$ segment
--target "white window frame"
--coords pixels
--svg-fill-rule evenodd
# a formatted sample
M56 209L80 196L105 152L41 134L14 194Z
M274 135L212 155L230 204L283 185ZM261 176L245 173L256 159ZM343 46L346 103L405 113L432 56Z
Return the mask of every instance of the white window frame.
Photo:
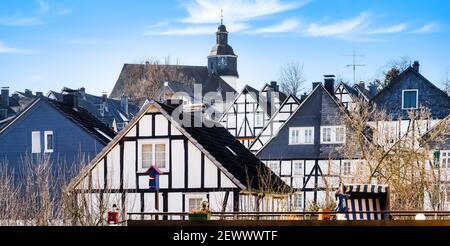
M406 90L402 90L402 109L408 110L409 109L417 109L418 107L418 89L404 89ZM412 91L416 92L416 107L410 108L405 108L404 105L404 96L405 92L410 92Z
M439 164L441 169L450 169L450 151L448 150L444 151L440 151L440 164ZM445 160L446 165L444 165L444 158ZM445 158L444 156L445 153Z
M32 131L31 135L31 152L33 153L40 154L42 152L41 143L41 132L39 131Z
M289 145L313 145L314 143L314 127L290 127L289 130ZM311 131L311 142L307 142L306 139L306 133L307 131ZM294 131L298 131L298 141L293 141L295 140L293 134Z
M300 177L304 176L304 162L302 161L293 161L292 166L292 175L296 177ZM298 163L301 167L300 169L300 173L299 175L296 171L297 169L295 168Z
M269 161L268 160L267 165L276 175L280 176L281 171L280 168L280 161ZM275 166L277 168L272 168Z
M292 203L294 211L302 211L303 209L303 194L301 193L294 193L292 197ZM300 206L298 206L298 199L300 202ZM300 197L300 199L297 198Z
M190 205L189 201L191 200L189 199L199 199L206 200L207 198L206 194L204 193L195 193L193 194L185 194L185 208L186 212L190 212L189 209ZM200 207L196 210L201 209L201 207Z
M256 112L255 115L255 127L263 127L264 125L264 113L262 112Z
M337 126L321 126L320 131L320 143L323 144L344 144L346 141L346 129L345 125L339 125ZM343 128L344 131L343 136L344 136L343 141L338 141L336 140L337 134L337 129L339 128ZM326 129L330 129L330 141L324 141L325 128Z
M97 104L97 108L99 112L100 115L103 116L104 116L105 112L105 108L106 108L104 103L99 103L101 104Z
M348 177L353 175L352 166L352 162L350 161L343 161L342 166L342 175ZM349 169L346 168L346 164L349 164Z
M55 148L54 144L55 140L54 142L54 135L53 131L44 131L44 152L47 153L53 153L54 151L54 146ZM48 142L46 141L48 141L47 136L48 136L51 135L52 137L52 149L48 149L47 146L48 146Z
M165 168L159 168L160 171L165 172L169 172L169 155L170 157L169 148L169 140L167 139L142 139L138 140L138 172L142 173L148 170L148 168L143 168L142 157L142 146L145 145L152 145L152 159L154 164L156 157L155 145L160 144L164 144L165 146L165 159L166 163L165 164Z

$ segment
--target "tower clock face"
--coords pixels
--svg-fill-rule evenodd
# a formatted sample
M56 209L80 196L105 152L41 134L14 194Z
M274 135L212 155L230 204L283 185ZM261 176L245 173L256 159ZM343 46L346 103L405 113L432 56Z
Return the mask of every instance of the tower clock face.
M221 68L223 68L227 66L227 61L226 57L219 57L218 62L218 66Z

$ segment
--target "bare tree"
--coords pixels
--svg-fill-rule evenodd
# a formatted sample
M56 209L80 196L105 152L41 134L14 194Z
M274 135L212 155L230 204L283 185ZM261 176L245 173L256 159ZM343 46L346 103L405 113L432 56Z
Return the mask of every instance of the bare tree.
M411 59L408 57L401 57L400 59L396 59L389 61L381 68L382 72L381 78L374 81L378 84L379 89L383 89L385 87L396 77L401 73L411 66Z
M348 157L359 156L362 162L354 176L356 182L387 184L391 190L391 208L398 210L419 210L424 208L424 200L430 200L433 209L440 209L439 203L443 200L441 193L436 187L440 187L442 176L438 175L439 171L430 159L433 155L432 148L428 142L421 139L428 129L432 119L427 108L408 112L408 120L393 118L380 109L369 104L361 99L358 103L359 110L351 112L346 122L353 130L350 141L346 141L345 148ZM440 123L439 127L435 127L430 138L435 142L443 141L446 135L449 118Z
M300 96L300 94L304 88L303 87L305 80L303 72L303 66L296 62L290 62L280 69L279 81L281 86L281 91L288 95L291 95Z
M443 91L447 93L447 95L449 95L450 97L450 76L447 75L447 77L443 82L443 88L442 86Z
M170 81L174 81L189 84L194 83L189 76L183 73L181 67L176 64L172 64L170 57L166 57L164 63L161 63L158 59L152 58L146 60L139 66L130 66L125 75L123 75L129 79L124 79L124 84L122 89L123 93L129 95L132 99L137 100L149 98L157 98L159 92L164 83Z

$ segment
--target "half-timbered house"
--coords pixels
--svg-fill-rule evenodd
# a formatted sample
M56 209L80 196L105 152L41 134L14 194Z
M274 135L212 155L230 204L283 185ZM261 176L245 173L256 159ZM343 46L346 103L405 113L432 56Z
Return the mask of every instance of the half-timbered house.
M270 84L266 84L260 92L247 84L236 97L233 102L224 113L219 121L223 126L245 146L248 148L256 138L270 119L273 114L277 111L280 106L281 102L285 100L286 96L280 92L276 82L271 82Z
M365 100L367 102L371 100L377 93L376 86L372 85L369 86L369 90L366 89L365 85L366 84L362 82L358 84L351 86L344 82L340 82L336 88L334 94L338 101L342 103L346 109L350 110L354 110L357 103L359 99Z
M281 127L256 154L262 161L288 184L292 185L297 191L294 201L297 210L304 210L312 201L323 205L327 198L333 199L330 192L338 185L340 176L351 176L359 160L355 158L346 156L342 149L351 133L351 129L345 123L346 111L334 97L332 87L329 83L328 90L320 83L313 83L313 91L301 103Z
M242 211L267 210L280 209L281 204L287 201L275 200L268 202L271 196L263 198L255 193L264 190L273 192L289 188L258 159L242 145L224 128L217 123L186 113L180 113L179 107L171 106L150 100L148 103L125 129L98 155L78 177L74 179L69 187L80 198L82 192L87 193L93 199L100 199L110 207L114 203L123 208L124 213L133 212L151 212L155 210L162 212L188 212L194 209L199 209L202 200L208 200L211 210L218 212L223 211ZM161 173L159 177L159 191L149 188L149 177L146 171L154 165ZM264 187L259 180L260 176L268 178L270 185Z
M293 95L289 95L286 99L282 104L262 130L257 136L255 140L250 146L249 148L252 153L255 153L266 144L269 139L275 134L297 108L300 103L300 99Z

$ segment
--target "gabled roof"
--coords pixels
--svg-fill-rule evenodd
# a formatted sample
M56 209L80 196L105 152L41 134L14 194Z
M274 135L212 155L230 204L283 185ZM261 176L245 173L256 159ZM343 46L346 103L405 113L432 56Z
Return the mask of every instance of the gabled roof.
M369 91L365 88L360 85L360 84L356 84L352 87L356 90L368 100L369 100L375 95L371 95Z
M139 112L139 107L129 102L128 105L128 115L123 111L120 104L120 100L115 99L107 98L106 105L108 109L103 115L101 115L96 105L103 103L102 97L93 95L86 93L82 93L78 92L78 101L79 107L86 109L90 113L104 123L111 126L114 120L117 123L127 122ZM62 102L63 98L62 93L51 91L48 94L48 96L53 95L58 101ZM62 91L66 89L71 90L70 88L64 87ZM126 121L123 116L127 117Z
M108 127L91 114L86 110L81 108L74 109L67 105L58 101L41 96L37 98L25 109L20 113L12 120L7 123L0 131L0 135L7 129L14 124L24 116L31 109L35 106L40 102L46 103L58 111L67 118L72 121L82 129L94 137L100 142L106 145L115 137L116 133L112 129Z
M259 102L259 91L251 86L249 85L245 85L242 89L234 98L233 102L229 104L228 109L227 107L219 120L219 122L223 119L233 106L242 94L250 93L250 94L253 98L255 101ZM265 112L266 110L266 108L262 108L264 109Z
M431 82L421 74L412 67L409 67L395 78L374 97L370 100L376 105L382 103L385 108L389 114L406 119L408 118L406 110L402 110L400 106L393 107L391 102L394 98L388 93L397 92L391 88L396 86L400 87L403 85L402 82L406 82L404 77L411 75L411 74L420 79L411 81L420 83L418 85L426 86L427 90L425 91L429 94L425 99L427 100L420 100L420 96L424 94L419 92L419 105L421 105L428 108L433 118L445 118L449 114L450 110L450 97L443 91L437 87ZM410 89L420 89L418 88L407 88Z
M71 182L69 188L75 188L88 174L97 164L100 160L106 156L109 152L139 121L144 116L147 111L153 107L163 114L173 125L178 130L184 135L203 153L229 178L234 182L242 189L249 188L257 190L260 188L257 178L260 172L272 178L274 188L287 188L284 182L267 167L238 141L224 128L215 123L202 118L202 127L191 127L183 126L181 122L171 116L175 108L152 100L126 127L123 131L122 131L97 155L80 175ZM195 116L185 113L183 117L195 117Z
M278 110L273 114L268 123L267 123L256 137L252 144L248 147L251 151L252 147L258 140L267 128L270 127L273 122L277 116L280 112L284 105L288 103L288 101L292 98L296 103L300 105L301 103L300 99L299 99L294 95L289 95L283 102L280 106ZM295 112L294 110L293 114ZM279 130L281 127L280 125L280 127ZM275 134L274 132L273 134Z
M302 100L300 104L296 109L280 127L277 133L271 136L270 138L265 144L256 154L257 156L269 146L270 144L278 135L283 129L286 125L290 124L290 121L297 115L299 111L303 109L304 107L313 96L321 91L324 94L328 96L328 97L332 102L339 110L342 114L343 116L348 117L348 113L347 112L342 106L339 102L337 102L335 97L328 92L322 84L318 84L310 93L304 100Z
M335 93L337 89L342 85L352 97L357 97L358 95L358 90L344 82L341 81L336 88L335 91Z
M162 81L160 82L173 81L186 85L193 88L194 84L202 84L203 95L209 92L215 92L219 90L224 97L227 92L236 93L234 89L219 76L214 74L210 74L206 66L169 65L149 64L124 64L122 70L110 96L112 98L119 97L123 94L130 96L132 98L136 98L137 96L135 92L136 86L143 87L148 84L154 83L154 81Z
M445 96L448 97L448 96L446 93L436 86L426 78L420 73L417 71L411 66L409 67L396 77L385 87L375 96L372 99L372 101L376 100L378 98L391 88L394 85L402 81L402 78L408 73L412 73L416 75L432 87L436 89Z

